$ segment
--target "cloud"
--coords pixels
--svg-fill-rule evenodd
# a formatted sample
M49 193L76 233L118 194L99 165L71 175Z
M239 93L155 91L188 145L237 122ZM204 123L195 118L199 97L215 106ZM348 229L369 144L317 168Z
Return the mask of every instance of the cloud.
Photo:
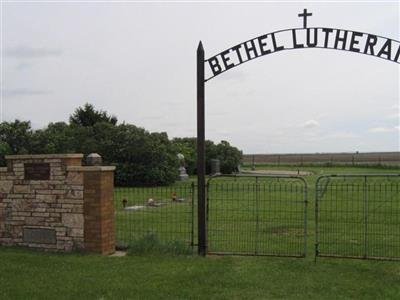
M163 127L171 127L173 128L177 127L181 127L182 125L182 123L178 122L165 122L161 123Z
M22 71L26 69L28 69L32 67L32 64L26 63L23 63L25 62L19 64L14 68L18 71Z
M208 112L208 116L222 116L226 115L226 111L213 111L209 113Z
M5 56L16 58L26 59L41 58L59 56L62 54L62 51L58 49L39 48L35 48L27 46L18 46L13 48L9 48L5 50Z
M329 134L329 138L334 139L351 139L356 138L359 136L355 134L350 132L337 132L330 135Z
M245 79L246 77L245 73L243 71L237 70L235 70L231 72L228 72L221 74L221 79L224 80L239 80L241 81Z
M392 113L387 116L388 119L395 119L400 120L400 109L399 105L393 105L391 108Z
M150 121L159 120L165 118L161 115L157 115L155 116L144 116L140 118L140 120L145 121Z
M306 139L307 141L314 142L329 141L348 140L354 139L358 138L358 135L355 134L350 132L335 132L330 134L316 135L309 135Z
M396 132L400 132L400 126L396 126L394 127L376 127L368 129L368 132L373 133L387 133Z
M387 117L387 119L393 119L400 120L400 112L393 114L389 114Z
M306 121L306 122L302 124L302 127L309 129L316 128L320 126L319 122L315 120L310 120Z
M181 106L182 104L181 102L177 101L167 101L163 102L164 105L169 106Z
M6 97L12 98L11 97L23 96L27 96L44 95L49 94L52 92L45 90L34 90L26 89L20 88L22 89L14 89L4 90L2 94Z

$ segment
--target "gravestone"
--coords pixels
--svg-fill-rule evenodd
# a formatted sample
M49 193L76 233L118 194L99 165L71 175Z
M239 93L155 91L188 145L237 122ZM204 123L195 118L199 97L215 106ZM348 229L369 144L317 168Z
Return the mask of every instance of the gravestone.
M210 160L211 166L211 174L209 175L213 176L217 175L221 175L220 168L220 160L218 159L212 159Z
M189 179L189 175L188 175L186 170L184 166L184 155L180 153L177 154L177 155L179 162L180 167L179 168L179 177L180 181L185 181Z

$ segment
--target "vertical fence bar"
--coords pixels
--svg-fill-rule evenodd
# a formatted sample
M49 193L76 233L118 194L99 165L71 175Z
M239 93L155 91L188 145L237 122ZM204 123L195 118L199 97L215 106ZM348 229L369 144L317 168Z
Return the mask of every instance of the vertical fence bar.
M314 255L314 260L316 263L319 252L319 190L321 177L320 177L316 180L315 191L315 236Z
M209 204L210 206L210 181L211 181L209 178L205 184L206 186L206 221L207 226L206 228L207 232L209 229L210 227L208 226L210 219L209 221L210 215L209 213L210 209ZM216 186L216 190L218 190L218 186ZM212 193L216 193L216 191L212 191ZM208 237L208 232L207 233L207 239ZM208 239L207 241L207 246L208 244ZM208 252L208 249L207 250Z
M260 208L259 203L259 186L258 177L256 177L256 186L255 184L256 192L256 196L255 194L256 200L256 228L255 247L255 252L256 256L258 254L259 240L259 212Z
M308 191L307 184L305 181L301 181L304 189L304 257L308 256L307 255L307 234L308 230L307 225L308 221L307 219L308 201Z
M204 50L201 40L197 50L197 162L198 184L198 251L199 255L205 256L207 252L207 234L206 211L205 179L205 102L205 91L204 68Z
M193 181L191 184L191 246L193 251L194 243L194 209L194 205L195 189L195 185Z
M364 176L363 192L364 208L364 258L367 258L368 244L367 238L368 232L368 204L367 185L367 176Z

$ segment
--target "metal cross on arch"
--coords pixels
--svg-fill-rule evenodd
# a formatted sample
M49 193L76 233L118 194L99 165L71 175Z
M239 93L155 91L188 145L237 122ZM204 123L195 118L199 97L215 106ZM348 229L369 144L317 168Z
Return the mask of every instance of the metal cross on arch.
M312 16L312 13L307 13L307 9L304 9L302 14L298 14L299 17L303 17L303 28L307 28L307 17Z

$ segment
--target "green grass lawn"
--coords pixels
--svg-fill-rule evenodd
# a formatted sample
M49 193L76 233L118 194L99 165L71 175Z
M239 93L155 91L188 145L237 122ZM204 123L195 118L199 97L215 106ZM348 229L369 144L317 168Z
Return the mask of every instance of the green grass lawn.
M205 258L194 256L150 256L105 257L90 255L79 255L75 254L65 255L42 253L3 247L0 251L0 299L230 299L400 299L400 263L334 259L324 259L315 264L308 259L257 257L209 257Z
M149 188L117 188L115 194L117 230L117 239L133 246L133 255L125 257L108 257L74 254L64 255L36 252L20 249L0 247L0 299L345 299L400 299L400 262L321 258L315 264L313 255L315 236L315 184L317 177L324 174L347 173L396 173L396 170L357 168L336 168L306 167L301 170L312 171L313 175L305 177L308 184L308 195L307 222L308 230L306 247L308 254L306 258L288 258L257 256L208 256L204 258L193 255L158 255L164 244L167 251L182 244L167 244L171 241L178 241L189 247L197 238L196 202L197 195L190 182L167 187ZM209 189L209 249L218 252L273 254L303 254L303 222L304 206L300 182L290 181L283 185L277 181L260 179L259 185L249 182L254 179L224 180L219 178ZM337 250L349 256L363 251L363 227L362 185L338 180L327 194L322 207L325 223L320 224L327 242L322 249L327 253ZM376 214L371 215L368 238L376 238L377 244L370 240L372 254L383 255L387 254L398 255L399 248L387 247L400 245L400 196L398 179L394 185L380 184L370 185L369 209ZM136 212L122 210L122 199L127 199L127 206L145 206ZM150 207L145 205L150 197L162 206ZM156 240L158 248L149 248L149 235ZM329 241L334 241L345 248L330 247ZM172 202L172 193L184 201ZM340 228L334 226L338 222L342 224Z

